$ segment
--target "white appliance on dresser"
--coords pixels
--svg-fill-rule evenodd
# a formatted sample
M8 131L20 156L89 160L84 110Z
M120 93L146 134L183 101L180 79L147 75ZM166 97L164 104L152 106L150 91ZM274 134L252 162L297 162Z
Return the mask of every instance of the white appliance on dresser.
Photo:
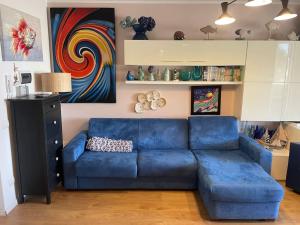
M272 153L272 166L271 175L277 180L286 180L287 168L288 168L289 152L290 142L300 142L300 123L297 123L287 122L283 124L283 126L287 134L289 141L287 148L288 149L280 150L273 150Z

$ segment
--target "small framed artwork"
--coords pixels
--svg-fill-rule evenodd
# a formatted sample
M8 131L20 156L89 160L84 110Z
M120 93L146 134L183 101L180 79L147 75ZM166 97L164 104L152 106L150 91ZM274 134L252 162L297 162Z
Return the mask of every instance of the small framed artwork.
M1 40L0 45L2 52L0 51L3 61L43 61L43 54L42 43L41 28L40 19L36 17L30 15L23 12L0 4L0 38Z
M196 86L191 88L191 115L220 115L221 101L221 86Z

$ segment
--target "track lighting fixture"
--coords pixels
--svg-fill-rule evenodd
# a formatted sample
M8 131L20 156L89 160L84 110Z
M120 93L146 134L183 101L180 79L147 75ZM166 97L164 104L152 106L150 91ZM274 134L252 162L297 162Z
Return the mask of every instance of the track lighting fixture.
M274 20L279 21L287 20L297 17L297 14L292 12L288 7L288 0L281 0L282 2L283 9L279 12L279 13L274 19Z
M222 3L221 4L222 10L222 14L215 22L216 25L226 25L234 23L236 20L235 18L231 16L228 12L228 6L232 3L234 2L228 3L229 2L224 2Z
M272 0L248 0L248 2L244 4L246 5L244 6L250 7L254 7L267 5L272 3Z
M239 0L234 0L230 2L222 2L221 4L222 10L222 14L215 22L216 25L226 25L234 23L236 20L235 18L231 16L228 12L228 6L237 1ZM279 13L274 19L274 20L279 21L288 20L297 17L298 15L290 10L288 7L288 0L281 0L282 4L282 9ZM267 5L272 3L272 0L248 0L245 4L245 6L251 7L262 6Z

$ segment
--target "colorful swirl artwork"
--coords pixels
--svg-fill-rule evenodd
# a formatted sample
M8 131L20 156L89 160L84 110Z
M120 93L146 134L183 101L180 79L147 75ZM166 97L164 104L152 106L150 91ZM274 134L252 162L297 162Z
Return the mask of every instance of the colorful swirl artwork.
M71 73L72 77L72 92L68 93L62 94L62 101L70 103L116 103L116 73L115 62L116 58L115 53L115 20L114 9L110 8L53 8L50 10L51 18L52 39L53 67L55 72L62 72Z

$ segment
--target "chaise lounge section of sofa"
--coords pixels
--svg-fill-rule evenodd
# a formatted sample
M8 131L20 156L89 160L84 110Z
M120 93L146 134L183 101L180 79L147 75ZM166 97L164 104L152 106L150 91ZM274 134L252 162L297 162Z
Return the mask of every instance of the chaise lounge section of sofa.
M246 219L250 220L267 219L277 219L280 202L283 197L283 188L269 175L273 155L253 140L238 132L238 127L237 120L232 117L198 117L189 119L190 137L190 147L196 156L198 163L198 191L206 207L211 218L216 219Z
M243 135L238 133L238 121L235 117L213 116L201 116L184 119L91 119L89 123L89 129L78 134L63 150L64 184L65 188L74 190L83 189L198 189L199 194L204 203L209 215L213 219L244 219L248 220L267 219L277 219L280 202L283 197L283 188L269 175L272 161L271 154L253 140ZM95 152L87 151L85 147L87 139L94 136L129 140L133 140L133 152L129 153Z

